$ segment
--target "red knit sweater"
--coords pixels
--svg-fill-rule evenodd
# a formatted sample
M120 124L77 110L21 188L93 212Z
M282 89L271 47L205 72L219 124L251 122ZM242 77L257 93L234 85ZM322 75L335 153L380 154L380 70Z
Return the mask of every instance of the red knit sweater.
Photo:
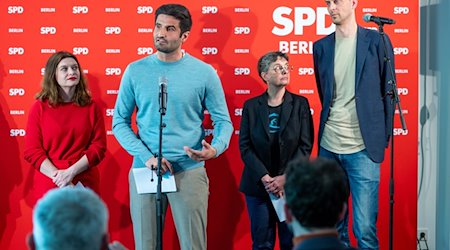
M46 176L39 171L42 162L47 158L59 169L64 169L69 167L84 155L86 155L89 163L89 168L77 176L73 181L75 185L79 180L86 186L91 188L98 193L99 189L99 173L97 168L92 168L97 165L104 157L106 149L106 135L103 115L99 106L94 102L88 105L81 107L73 103L65 103L52 108L47 101L43 101L37 100L30 109L26 131L24 157L32 166L38 170L35 174L33 186L35 193L35 198L38 199L48 190L55 187L51 179Z

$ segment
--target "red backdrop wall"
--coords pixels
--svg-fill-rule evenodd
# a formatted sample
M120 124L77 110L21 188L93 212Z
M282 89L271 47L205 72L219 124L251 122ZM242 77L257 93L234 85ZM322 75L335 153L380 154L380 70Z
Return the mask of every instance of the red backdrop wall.
M30 173L34 170L23 159L22 151L28 110L40 85L43 68L50 54L59 50L68 50L77 55L84 69L94 96L102 101L108 134L108 148L106 157L99 167L101 174L101 195L108 205L110 213L110 238L122 241L130 250L134 248L129 211L128 181L127 176L132 158L121 148L111 132L111 119L122 73L129 62L154 53L152 34L155 10L163 1L130 0L126 1L25 1L5 0L0 2L0 169L0 249L25 249L24 237L32 228L31 220L32 206L29 197L31 182ZM334 30L323 1L310 0L282 3L278 1L229 1L179 1L190 9L194 22L190 37L183 47L189 53L213 65L221 78L235 130L228 151L218 158L207 162L207 169L210 179L210 193L208 233L208 249L250 249L251 244L248 218L243 197L237 189L243 164L240 159L237 142L243 101L263 92L266 87L259 78L256 68L257 59L267 51L282 50L290 54L291 63L295 68L288 88L293 92L306 96L310 102L317 131L320 108L312 67L312 42ZM395 124L395 187L394 248L399 249L414 249L416 232L417 128L418 72L418 1L383 0L377 2L361 1L357 9L357 19L361 26L376 28L373 24L362 23L362 16L366 13L394 18L398 24L385 27L385 32L390 35L394 45L399 92L408 129L402 131L397 113ZM381 249L388 249L389 197L388 193L390 158L388 153L381 172L380 203L378 226ZM166 249L178 249L177 236L170 216L168 216L164 236ZM205 124L207 134L212 127L207 120Z

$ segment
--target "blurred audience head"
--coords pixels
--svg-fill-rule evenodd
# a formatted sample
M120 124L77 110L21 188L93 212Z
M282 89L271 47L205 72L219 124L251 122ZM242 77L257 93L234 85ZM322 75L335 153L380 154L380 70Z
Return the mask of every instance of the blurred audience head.
M107 231L108 215L108 211L106 206L99 196L90 189L66 187L59 189L52 189L42 198L38 202L33 211L33 233L28 238L28 244L30 249L43 250L91 250L107 249L108 235Z
M287 170L285 187L286 207L288 222L299 226L307 231L314 229L334 228L336 224L342 217L347 207L347 202L349 194L349 190L346 176L344 172L337 162L320 158L310 161L295 161L290 163Z

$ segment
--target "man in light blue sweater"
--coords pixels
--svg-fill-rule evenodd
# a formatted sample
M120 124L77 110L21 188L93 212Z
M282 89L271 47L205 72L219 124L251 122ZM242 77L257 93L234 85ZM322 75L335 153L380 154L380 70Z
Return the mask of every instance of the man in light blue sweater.
M209 182L204 166L206 160L216 157L225 151L228 146L233 129L220 80L213 67L182 51L181 46L188 38L192 23L190 13L184 6L176 4L167 4L159 7L155 14L154 41L157 52L154 54L129 64L123 75L113 117L113 132L118 141L133 157L132 168L154 168L157 164L157 155L159 147L159 124L160 119L159 88L159 77L167 78L167 109L162 121L167 125L163 131L162 156L161 166L163 172L170 171L175 177L178 192L162 194L163 215L169 202L182 249L206 249L206 238L207 210L209 190ZM156 249L156 200L154 194L138 194L131 170L129 175L130 195L130 208L132 217L136 249ZM211 144L204 140L205 133L202 125L205 109L209 112L214 125L213 138ZM136 108L137 133L132 129L131 118Z

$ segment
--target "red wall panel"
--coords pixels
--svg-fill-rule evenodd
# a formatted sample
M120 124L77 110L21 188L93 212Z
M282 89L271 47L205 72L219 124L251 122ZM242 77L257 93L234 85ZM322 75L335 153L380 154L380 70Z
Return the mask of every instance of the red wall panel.
M24 237L32 228L31 220L32 206L29 197L29 190L32 185L30 175L34 170L23 159L22 149L28 110L40 85L42 70L50 54L59 50L67 50L76 54L85 70L93 95L102 102L108 134L108 149L106 157L100 165L102 197L108 205L110 212L110 238L122 241L130 250L134 248L129 211L128 181L127 176L132 158L122 149L111 133L111 117L122 73L129 62L155 52L152 37L155 10L163 1L132 0L128 1L25 1L5 0L0 2L0 148L2 153L0 159L0 249L25 249ZM194 22L190 37L183 47L186 51L213 65L221 78L235 130L229 149L221 157L207 162L207 169L210 179L210 193L208 232L208 249L249 249L251 244L248 218L243 197L237 190L243 165L239 157L238 140L239 125L243 102L247 99L263 92L265 88L257 73L256 64L259 57L268 51L282 49L289 52L291 64L295 67L289 89L309 98L317 131L320 108L312 67L312 42L329 33L333 30L324 2L311 0L283 3L279 1L229 1L180 1L190 9ZM399 249L414 249L416 233L417 131L418 69L418 1L383 0L376 3L361 1L357 9L357 20L360 25L375 28L373 24L363 23L362 16L366 13L394 18L398 23L384 28L390 36L395 48L396 71L400 96L408 130L402 131L397 114L395 118L395 187L394 248ZM390 161L389 150L382 166L380 192L380 205L378 225L381 249L388 249L389 196L388 192ZM178 249L177 236L169 214L164 234L165 249ZM213 128L207 120L205 124L207 129Z

